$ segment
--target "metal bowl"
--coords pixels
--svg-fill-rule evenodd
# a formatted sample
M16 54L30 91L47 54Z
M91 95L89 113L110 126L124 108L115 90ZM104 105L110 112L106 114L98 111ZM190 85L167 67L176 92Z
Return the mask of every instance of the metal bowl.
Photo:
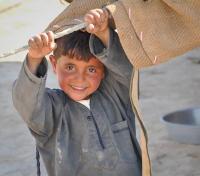
M182 110L170 113L161 118L161 120L165 125L167 129L169 137L172 139L177 141L181 143L194 144L200 144L200 108L194 108L190 109Z

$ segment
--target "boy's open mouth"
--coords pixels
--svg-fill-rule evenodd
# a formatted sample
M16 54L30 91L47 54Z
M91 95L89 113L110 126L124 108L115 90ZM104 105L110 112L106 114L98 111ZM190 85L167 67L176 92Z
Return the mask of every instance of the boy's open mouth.
M82 91L88 88L86 87L82 87L71 85L71 88L78 91Z

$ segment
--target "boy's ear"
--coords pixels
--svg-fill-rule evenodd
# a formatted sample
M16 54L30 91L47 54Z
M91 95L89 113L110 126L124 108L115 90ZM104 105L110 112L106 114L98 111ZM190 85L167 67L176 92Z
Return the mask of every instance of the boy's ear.
M56 68L57 60L54 55L50 55L49 58L50 61L53 69L53 71L56 75Z

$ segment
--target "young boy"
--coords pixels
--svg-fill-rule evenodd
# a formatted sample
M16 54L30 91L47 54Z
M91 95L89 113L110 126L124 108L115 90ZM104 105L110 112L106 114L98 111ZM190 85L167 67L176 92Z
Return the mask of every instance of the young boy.
M113 30L108 28L108 14L106 10L96 9L85 15L85 20L88 24L87 30L88 32L78 31L58 39L54 43L54 36L52 32L44 33L34 37L29 40L29 50L19 75L13 86L13 101L16 108L28 126L33 136L35 137L37 146L45 164L49 176L122 176L141 176L141 168L140 153L135 133L134 116L129 97L129 86L131 77L132 67L127 58L121 46L117 35ZM53 53L50 57L50 61L59 83L61 89L53 89L45 88L45 83L47 75L47 63L45 56L53 51Z

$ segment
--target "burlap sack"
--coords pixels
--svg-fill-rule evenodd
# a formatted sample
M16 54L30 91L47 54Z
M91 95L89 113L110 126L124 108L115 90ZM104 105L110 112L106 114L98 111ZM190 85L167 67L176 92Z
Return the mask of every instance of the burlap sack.
M129 60L133 64L135 69L134 72L131 85L131 96L133 108L139 123L141 130L141 139L140 143L142 154L142 176L151 176L151 170L148 152L147 143L147 133L142 122L138 99L138 70L141 68L161 63L196 47L200 45L200 0L119 0L74 0L58 17L53 20L47 28L46 31L51 30L55 32L59 32L75 24L78 24L85 14L91 9L105 7L105 5L113 17L119 36L121 44L127 55Z

